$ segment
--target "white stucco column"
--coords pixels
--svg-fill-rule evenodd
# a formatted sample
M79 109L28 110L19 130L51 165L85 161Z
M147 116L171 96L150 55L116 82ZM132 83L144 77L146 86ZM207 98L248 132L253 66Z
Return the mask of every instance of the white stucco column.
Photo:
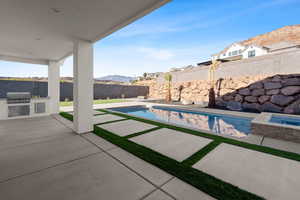
M50 114L54 114L59 113L60 92L60 63L58 62L50 61L48 67L48 97L50 98L49 101L49 112Z
M73 91L74 101L74 127L75 131L79 134L89 132L93 130L93 44L89 42L83 41L74 41L73 57L73 61L74 69L73 67L74 79Z

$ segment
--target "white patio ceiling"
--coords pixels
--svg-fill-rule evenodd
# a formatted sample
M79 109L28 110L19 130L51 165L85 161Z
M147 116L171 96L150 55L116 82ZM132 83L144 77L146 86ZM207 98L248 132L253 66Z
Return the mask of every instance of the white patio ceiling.
M0 0L0 59L12 61L26 62L40 64L48 64L48 60L58 61L72 54L73 48L73 42L78 39L93 42L97 41L137 19L145 15L169 1L170 0Z

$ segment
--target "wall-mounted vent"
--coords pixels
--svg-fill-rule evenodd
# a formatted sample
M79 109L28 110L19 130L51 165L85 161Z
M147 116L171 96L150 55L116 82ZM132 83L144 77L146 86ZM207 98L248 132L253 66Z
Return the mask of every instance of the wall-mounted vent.
M34 109L35 113L45 113L46 111L46 104L42 102L40 103L35 103L34 105Z

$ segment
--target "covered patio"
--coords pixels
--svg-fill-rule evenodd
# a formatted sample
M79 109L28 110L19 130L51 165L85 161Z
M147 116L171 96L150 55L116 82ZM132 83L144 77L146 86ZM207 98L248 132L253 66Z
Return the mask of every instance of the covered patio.
M175 199L182 200L243 199L295 199L299 197L300 177L300 149L298 144L276 140L261 136L251 136L240 139L233 138L182 127L173 124L149 120L108 110L106 108L125 106L147 105L147 103L128 102L111 105L93 106L93 44L139 18L164 5L169 0L97 0L83 1L51 0L39 1L35 0L17 1L4 0L0 4L1 35L0 40L0 60L45 65L48 69L48 100L47 115L33 117L12 118L0 121L0 190L1 198L6 200L31 199L51 200L55 199L74 200L96 199L115 200L167 200ZM74 89L74 108L66 108L65 112L59 114L60 68L66 58L73 55Z

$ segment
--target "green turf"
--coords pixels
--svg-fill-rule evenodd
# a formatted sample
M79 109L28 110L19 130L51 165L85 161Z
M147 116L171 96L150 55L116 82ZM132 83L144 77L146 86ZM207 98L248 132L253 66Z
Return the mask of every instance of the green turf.
M230 184L205 173L199 170L193 168L163 155L150 149L135 143L123 137L114 134L98 127L95 126L94 133L103 138L118 146L123 149L148 162L186 182L217 199L226 199L230 200L234 199L238 200L241 199L245 200L249 199L253 200L264 199Z
M256 195L248 192L237 187L231 184L214 177L199 170L192 168L190 165L197 160L201 159L201 155L203 156L211 150L220 143L216 142L212 142L204 148L203 153L198 153L202 151L200 151L193 155L188 159L183 162L179 162L173 159L167 157L148 148L130 141L128 138L119 136L106 130L102 129L98 126L94 126L94 133L101 137L138 157L156 166L161 169L186 182L192 185L202 191L217 199L221 199L230 200L234 199L239 200L258 200L263 198ZM61 113L62 116L70 120L74 119L70 113ZM149 130L138 133L138 135L144 134L149 132Z
M117 112L113 112L103 109L101 109L101 111L127 118L155 125L162 128L167 128L199 136L207 138L218 141L220 142L238 146L249 149L281 157L297 161L300 161L300 155L296 153L284 151L264 146L252 144L228 138L217 135L209 134L190 129L176 126L146 119L144 119L132 116Z
M155 127L155 128L150 129L136 133L129 135L128 135L123 138L127 138L127 139L141 135L143 135L143 134L151 132L162 128L158 127Z
M182 162L183 164L188 166L192 166L199 161L206 155L211 151L217 147L221 142L216 140L211 142L210 143L200 150Z

